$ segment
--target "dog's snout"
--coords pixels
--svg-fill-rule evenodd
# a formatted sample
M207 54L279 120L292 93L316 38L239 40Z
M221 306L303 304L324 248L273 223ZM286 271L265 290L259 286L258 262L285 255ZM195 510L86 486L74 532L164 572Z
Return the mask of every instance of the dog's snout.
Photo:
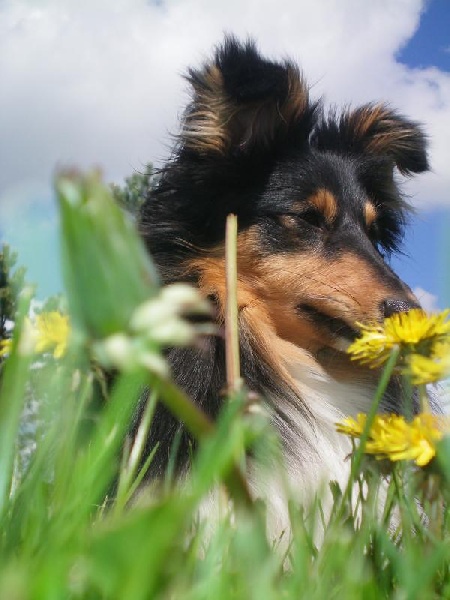
M391 298L393 299L387 299L382 302L382 306L381 308L384 319L385 318L389 317L396 313L408 311L412 309L420 308L420 305L416 302L411 301L407 300L402 300Z

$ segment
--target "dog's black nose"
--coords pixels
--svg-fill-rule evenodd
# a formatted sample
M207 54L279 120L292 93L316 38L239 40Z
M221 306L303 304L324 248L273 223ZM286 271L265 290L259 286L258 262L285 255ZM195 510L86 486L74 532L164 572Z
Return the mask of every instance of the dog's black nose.
M396 313L400 312L404 312L408 311L412 309L421 308L419 304L411 301L402 300L394 299L387 299L382 302L382 311L385 318L389 317Z

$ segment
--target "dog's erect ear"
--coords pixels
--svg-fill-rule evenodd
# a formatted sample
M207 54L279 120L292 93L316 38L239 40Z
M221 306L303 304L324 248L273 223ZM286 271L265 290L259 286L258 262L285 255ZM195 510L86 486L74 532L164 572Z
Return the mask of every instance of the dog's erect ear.
M369 104L344 114L341 120L341 125L353 133L355 138L361 140L365 151L377 155L387 155L393 160L400 172L405 174L422 172L428 170L428 165L426 149L426 138L419 125L406 119L384 105L380 104L376 105Z
M297 67L289 62L278 63L265 60L259 55L253 42L240 43L234 37L227 37L221 47L217 49L214 60L198 70L191 69L187 78L193 87L193 100L185 114L181 138L185 146L201 154L223 155L247 153L254 149L267 150L290 137L300 142L306 141L311 129L315 106L310 106L308 90Z
M425 134L417 123L407 120L384 104L368 104L361 107L344 112L337 120L335 116L321 126L318 131L316 144L320 147L333 148L346 152L365 153L377 156L384 156L390 158L402 174L420 173L428 170L427 150L427 142Z

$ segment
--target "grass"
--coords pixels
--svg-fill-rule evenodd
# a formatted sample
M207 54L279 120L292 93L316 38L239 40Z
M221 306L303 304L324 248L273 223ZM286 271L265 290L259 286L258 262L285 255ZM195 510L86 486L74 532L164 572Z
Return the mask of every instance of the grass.
M106 224L101 207L110 200L99 182L70 175L60 187L66 286L74 333L67 354L57 361L50 353L36 358L30 351L30 338L25 321L30 298L23 293L11 353L1 366L0 389L0 598L5 600L116 599L259 599L302 598L315 599L450 598L450 556L448 498L450 491L450 444L446 438L441 442L435 467L418 471L408 462L397 463L387 487L376 461L358 452L353 459L353 482L360 491L358 501L350 503L350 493L333 485L334 502L331 516L324 514L319 500L304 508L293 500L290 504L292 540L268 541L265 531L265 504L250 502L241 471L249 448L264 466L276 457L278 443L263 414L246 411L246 393L237 386L216 425L206 424L181 391L162 377L152 375L138 362L118 375L107 402L101 401L101 387L91 360L93 342L126 330L132 310L148 297L157 298L159 283L132 229L114 211ZM201 441L190 478L181 484L168 473L164 483L151 487L130 503L141 479L139 445L123 444L129 422L144 387L151 382L154 393L137 439L144 439L157 398L188 420ZM23 410L37 400L40 406L35 422L33 453L25 461L18 441ZM213 524L198 519L199 506L214 492L222 511ZM159 353L157 342L146 338L138 340L143 353ZM379 514L377 497L388 487L384 514ZM100 283L97 270L109 265ZM128 286L125 300L116 290ZM99 288L87 292L90 280ZM115 497L110 493L117 481Z

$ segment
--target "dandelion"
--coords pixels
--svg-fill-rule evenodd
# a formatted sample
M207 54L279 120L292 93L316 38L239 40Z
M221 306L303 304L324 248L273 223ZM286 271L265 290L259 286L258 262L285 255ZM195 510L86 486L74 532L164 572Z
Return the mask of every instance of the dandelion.
M361 436L364 430L366 422L366 414L358 414L356 420L352 417L347 417L341 422L336 424L336 428L338 432L343 433L351 437L356 438Z
M423 385L438 382L450 376L450 343L441 343L436 345L431 356L424 356L417 354L411 355L407 369L409 375L413 384L418 385Z
M70 329L69 319L67 315L63 315L56 311L46 313L42 313L36 316L35 324L36 332L36 345L35 350L39 353L48 352L52 351L54 358L60 358L66 353Z
M36 316L35 320L25 319L23 327L22 336L19 346L19 351L21 354L53 352L54 358L60 358L66 353L69 335L70 335L70 325L68 316L62 314L56 311L42 313ZM10 354L12 346L12 339L0 340L0 357L4 357Z
M410 311L397 313L384 320L383 324L367 325L359 325L362 335L349 347L348 352L351 356L352 360L356 360L373 368L381 367L387 360L394 349L400 349L400 360L404 361L408 356L417 355L430 357L439 343L450 343L450 323L447 319L450 314L450 309L436 314L428 314L420 309L414 309Z
M4 339L0 341L0 358L2 358L6 356L10 353L12 345L12 340L10 339Z
M401 460L413 460L417 466L424 467L436 456L436 445L446 433L450 433L450 422L448 418L424 413L416 416L411 422L406 421L404 417L396 415L376 415L370 429L364 452L373 455L378 459L387 459L393 462ZM361 438L366 422L366 415L358 414L356 418L348 417L336 425L337 430L353 438Z

